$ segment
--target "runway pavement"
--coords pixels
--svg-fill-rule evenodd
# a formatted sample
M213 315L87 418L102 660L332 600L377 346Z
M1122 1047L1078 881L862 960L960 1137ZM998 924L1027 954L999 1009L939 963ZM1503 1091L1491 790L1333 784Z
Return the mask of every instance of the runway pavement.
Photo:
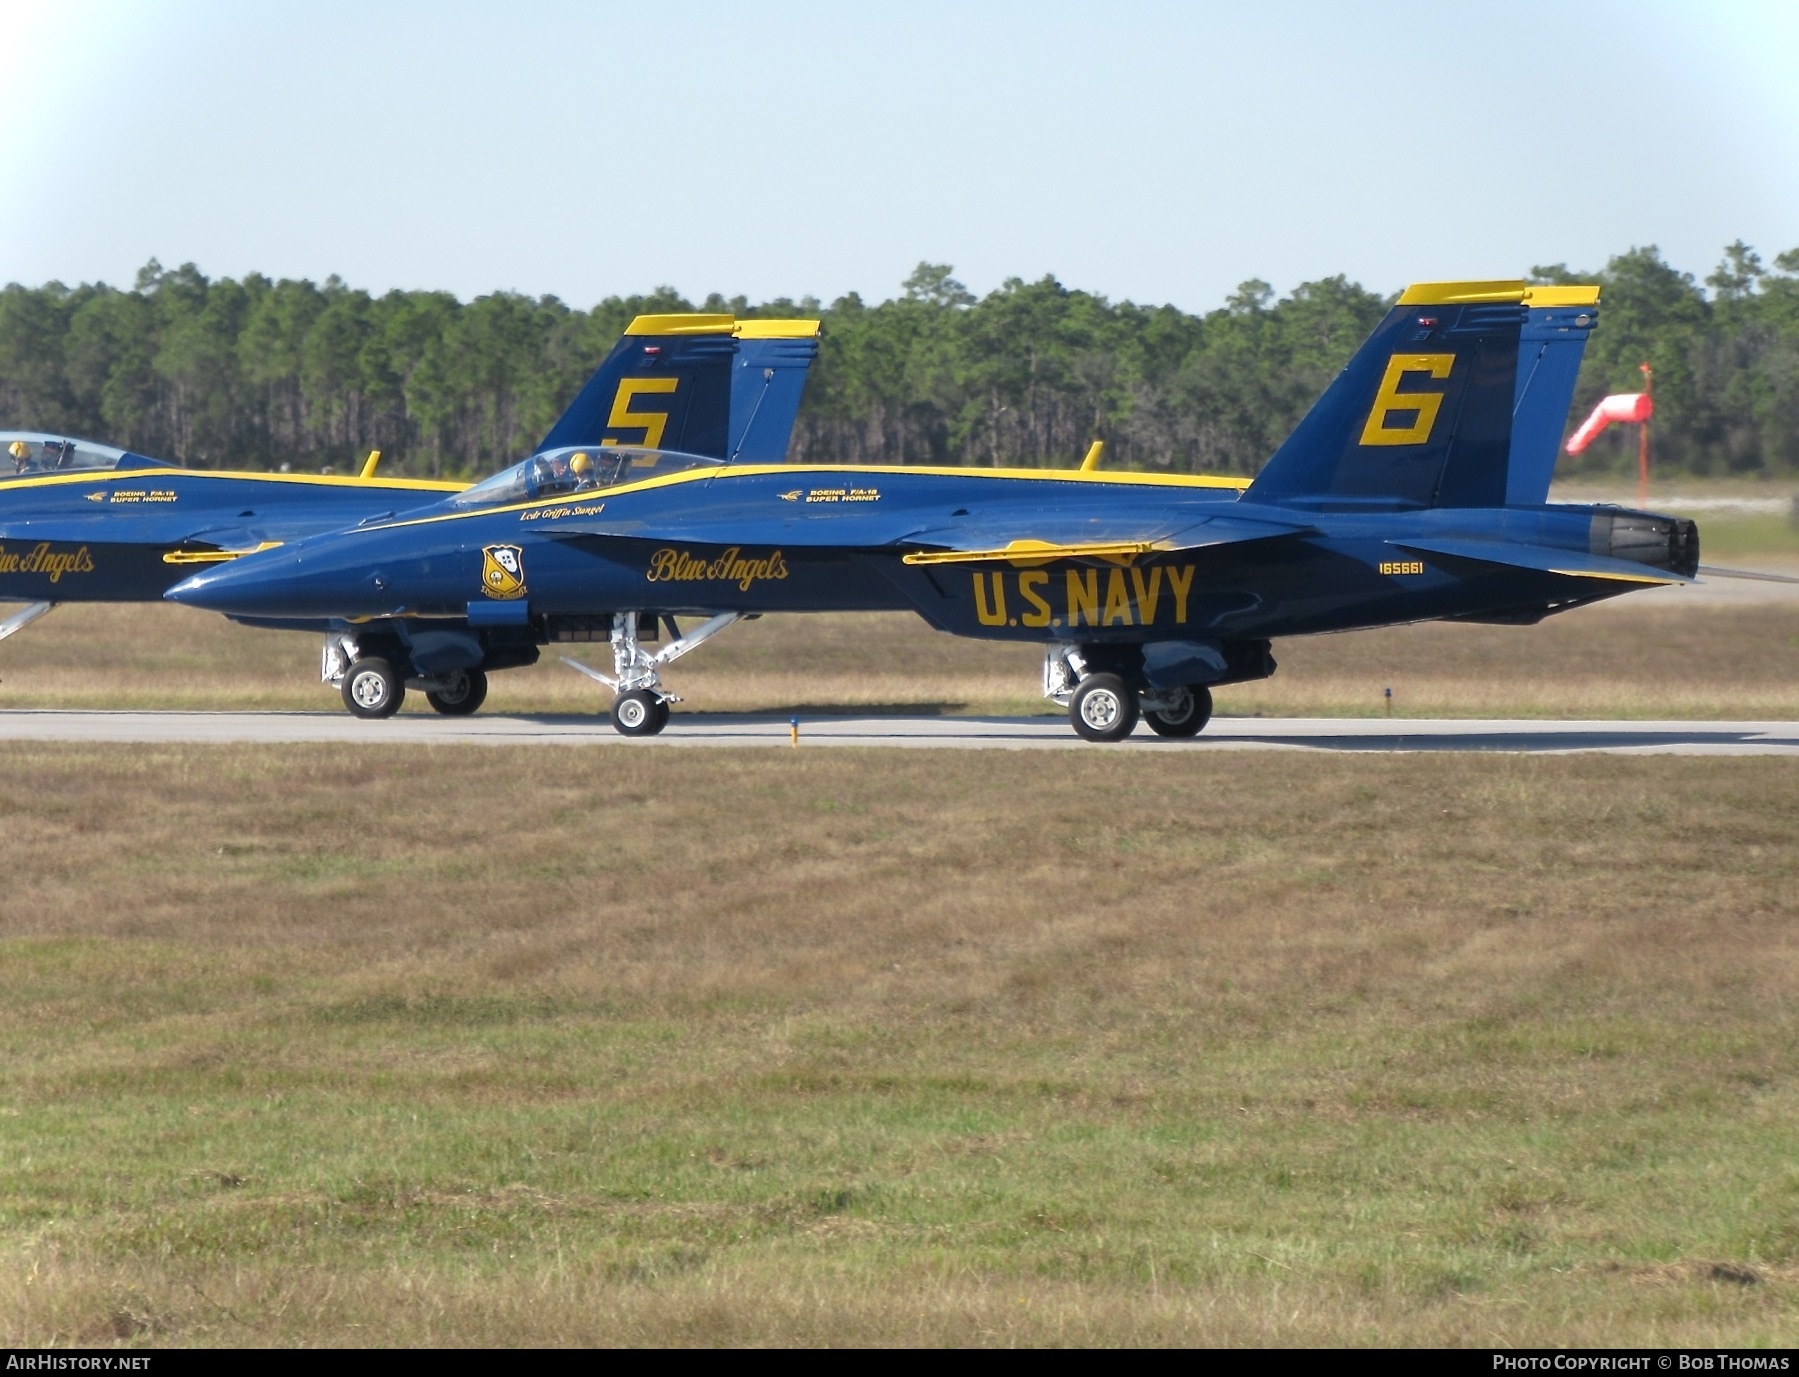
M1300 750L1346 752L1474 752L1723 755L1799 755L1799 722L1579 721L1216 718L1198 739L1166 741L1141 726L1129 741L1108 747L1076 739L1064 717L820 716L800 720L800 749L844 746L977 749L1070 749L1128 751ZM383 721L361 721L339 712L127 712L0 710L0 741L52 741L114 744L314 743L336 745L464 745L607 746L636 749L699 747L790 747L790 721L784 717L678 713L660 737L629 739L618 736L605 716L562 715L449 717L408 713Z

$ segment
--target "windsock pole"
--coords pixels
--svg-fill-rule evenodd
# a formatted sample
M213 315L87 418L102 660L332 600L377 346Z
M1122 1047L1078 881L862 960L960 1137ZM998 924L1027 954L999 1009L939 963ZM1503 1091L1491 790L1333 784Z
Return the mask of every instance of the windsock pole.
M1649 441L1650 423L1649 416L1652 412L1646 414L1639 424L1639 479L1638 502L1639 508L1646 508L1648 500L1647 495L1649 475ZM1652 398L1652 385L1653 371L1649 362L1645 361L1638 366L1644 377L1644 395Z

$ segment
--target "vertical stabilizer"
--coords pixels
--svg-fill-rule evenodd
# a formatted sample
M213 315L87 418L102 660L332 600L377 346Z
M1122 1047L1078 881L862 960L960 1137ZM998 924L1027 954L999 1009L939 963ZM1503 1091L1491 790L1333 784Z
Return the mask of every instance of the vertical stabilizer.
M1499 507L1509 501L1514 453L1514 413L1521 410L1536 435L1542 430L1541 414L1554 410L1572 335L1526 342L1527 332L1573 330L1584 343L1584 328L1550 322L1552 310L1579 305L1572 297L1596 288L1531 287L1520 280L1421 284L1409 288L1246 491L1242 501L1341 507ZM1554 425L1559 429L1569 396L1564 395ZM1538 342L1548 349L1540 359L1530 346ZM1532 447L1527 458L1540 467L1541 457Z
M689 313L638 316L540 444L538 450L570 445L638 445L693 453L721 459L728 456L732 364L736 355L734 316Z
M1545 502L1562 443L1587 338L1598 319L1596 287L1532 287L1527 303L1527 318L1521 333L1512 438L1506 488L1506 505L1540 505Z
M732 462L759 463L784 463L808 372L818 350L820 322L813 320L754 320L737 322L737 355L731 374L730 435L727 457Z

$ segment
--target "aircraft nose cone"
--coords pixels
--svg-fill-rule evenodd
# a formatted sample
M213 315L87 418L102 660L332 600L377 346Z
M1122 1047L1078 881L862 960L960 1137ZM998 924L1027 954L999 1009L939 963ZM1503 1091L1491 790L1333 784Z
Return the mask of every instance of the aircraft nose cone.
M241 559L204 569L170 588L164 594L165 600L230 615L259 615L279 609L299 591L298 571L293 560L279 557L271 559L265 555L255 560Z
M165 592L168 600L236 617L299 619L393 615L404 610L404 598L385 562L370 562L360 541L347 543L334 535L252 554L205 568Z

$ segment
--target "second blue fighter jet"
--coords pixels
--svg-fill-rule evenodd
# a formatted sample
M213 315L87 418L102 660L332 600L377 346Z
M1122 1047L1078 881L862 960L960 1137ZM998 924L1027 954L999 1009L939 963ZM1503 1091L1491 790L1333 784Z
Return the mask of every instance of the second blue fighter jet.
M1273 674L1272 642L1281 637L1435 619L1526 623L1635 588L1691 580L1698 566L1698 533L1690 520L1611 507L1549 505L1545 500L1585 340L1597 319L1598 289L1484 280L1410 287L1253 482L1166 475L724 463L651 445L609 447L587 478L568 474L565 451L539 456L431 509L259 553L193 576L168 596L248 621L312 625L333 635L345 703L361 716L391 713L423 654L479 669L523 646L605 639L613 651L614 725L627 734L655 733L669 720L663 667L740 617L772 612L907 608L954 635L1042 643L1045 694L1066 706L1075 732L1101 742L1125 738L1142 716L1162 736L1191 736L1209 719L1213 687ZM704 619L683 634L676 617Z
M394 520L465 490L466 484L380 476L373 457L359 476L192 470L94 442L40 432L0 432L0 529L0 600L28 604L0 621L0 641L64 602L154 600L199 569L323 532ZM805 377L818 346L816 320L737 320L729 315L688 313L636 317L539 446L580 471L604 448L626 442L673 446L723 461L768 462L784 458ZM451 666L423 685L448 712L479 703L479 681ZM529 646L508 648L512 664L536 658Z

